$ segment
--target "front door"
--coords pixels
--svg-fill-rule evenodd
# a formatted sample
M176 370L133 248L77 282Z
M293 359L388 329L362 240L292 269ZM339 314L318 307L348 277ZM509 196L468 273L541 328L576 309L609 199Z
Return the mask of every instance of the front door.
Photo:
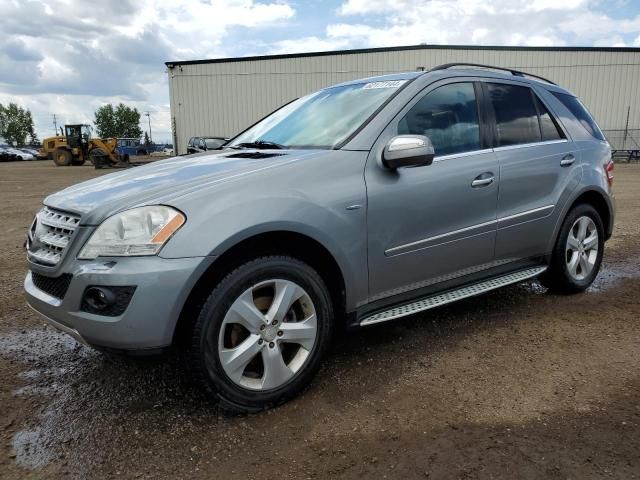
M493 259L496 230L496 208L499 180L498 162L492 150L487 147L477 99L481 91L476 83L459 81L451 83L443 82L430 86L405 107L383 133L372 150L365 171L368 200L368 252L370 301L376 301L465 276L490 267ZM436 156L432 165L428 166L390 170L383 168L380 161L381 150L389 139L398 134L416 134L428 136L433 144Z

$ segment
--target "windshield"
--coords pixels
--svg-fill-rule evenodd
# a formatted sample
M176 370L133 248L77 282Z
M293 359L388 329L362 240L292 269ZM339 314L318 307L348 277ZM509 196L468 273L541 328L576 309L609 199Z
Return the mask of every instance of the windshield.
M270 148L275 145L279 148L333 148L349 137L356 130L389 98L404 84L405 80L387 81L353 84L328 88L298 99L283 107L262 120L229 143L224 147L238 147L249 146L254 147L264 143L263 148Z
M226 141L225 139L211 138L207 138L209 139L205 139L205 142L207 149L217 149L221 147Z

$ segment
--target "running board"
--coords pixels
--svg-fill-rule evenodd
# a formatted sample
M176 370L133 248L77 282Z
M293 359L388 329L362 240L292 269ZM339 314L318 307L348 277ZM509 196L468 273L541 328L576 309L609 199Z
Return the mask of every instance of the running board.
M547 269L546 265L541 267L530 268L462 287L462 288L431 296L406 304L394 307L390 309L365 317L360 323L361 327L390 320L414 314L450 303L466 298L481 294L505 286L516 283L535 277Z

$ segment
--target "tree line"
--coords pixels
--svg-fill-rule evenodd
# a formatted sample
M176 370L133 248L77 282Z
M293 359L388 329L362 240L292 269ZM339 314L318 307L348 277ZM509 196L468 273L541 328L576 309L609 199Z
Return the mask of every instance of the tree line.
M0 104L0 137L2 137L9 143L19 146L23 146L28 143L35 144L39 143L35 132L33 119L30 111L21 107L15 103L10 103L6 106Z
M139 127L141 115L138 110L120 103L116 106L110 104L106 104L98 108L94 113L94 121L97 137L104 138L118 137L123 138L140 138L144 131ZM0 134L8 143L23 146L27 144L38 144L39 140L35 132L33 119L30 111L15 103L10 103L6 106L0 104ZM147 132L145 132L145 143L149 143Z

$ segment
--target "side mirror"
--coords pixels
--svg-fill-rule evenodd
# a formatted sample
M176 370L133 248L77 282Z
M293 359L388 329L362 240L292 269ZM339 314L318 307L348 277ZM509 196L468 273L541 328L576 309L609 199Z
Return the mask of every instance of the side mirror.
M422 135L399 135L394 137L388 142L383 151L382 158L382 162L385 167L392 169L396 169L400 167L421 166L427 166L432 164L434 157L434 148L429 138Z

